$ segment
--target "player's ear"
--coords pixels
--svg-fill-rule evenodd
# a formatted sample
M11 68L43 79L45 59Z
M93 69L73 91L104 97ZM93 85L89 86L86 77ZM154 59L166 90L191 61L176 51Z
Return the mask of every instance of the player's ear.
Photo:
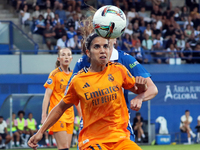
M85 51L87 56L90 58L90 51L88 49Z
M57 60L60 61L60 57L57 57Z

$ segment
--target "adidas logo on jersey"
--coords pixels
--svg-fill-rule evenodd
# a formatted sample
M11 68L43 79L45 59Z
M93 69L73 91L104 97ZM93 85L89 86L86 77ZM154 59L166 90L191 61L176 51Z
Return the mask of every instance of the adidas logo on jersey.
M85 88L90 87L90 85L86 82L84 86L82 87Z

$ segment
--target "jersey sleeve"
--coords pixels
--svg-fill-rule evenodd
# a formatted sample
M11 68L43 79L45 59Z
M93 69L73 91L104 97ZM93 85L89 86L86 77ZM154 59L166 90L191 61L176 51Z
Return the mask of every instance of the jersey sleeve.
M183 115L181 118L181 122L185 122L186 121L186 117Z
M72 80L69 84L69 86L66 90L66 93L64 97L63 96L63 101L67 104L73 104L78 105L79 101L79 99L77 95L76 90L75 90L73 81Z
M56 79L55 76L53 76L50 74L47 80L44 85L45 88L50 88L52 91L54 88L56 83Z
M135 83L135 79L131 74L127 68L125 66L121 65L121 68L123 69L121 69L123 77L123 82L122 87L125 89L129 89L133 87Z
M88 61L88 57L85 55L81 57L77 62L73 71L73 73L78 73L78 70L79 72L82 68L86 67L89 67L90 65L90 63Z
M199 122L200 120L200 114L197 119Z
M151 77L151 75L138 61L132 56L124 52L119 52L121 53L120 56L122 60L122 64L127 68L134 77L139 76L141 76L145 78L150 77Z

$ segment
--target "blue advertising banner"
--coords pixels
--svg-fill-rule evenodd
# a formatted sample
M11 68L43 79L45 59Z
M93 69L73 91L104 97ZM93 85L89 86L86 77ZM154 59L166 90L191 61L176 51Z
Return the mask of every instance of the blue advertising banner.
M173 82L175 83L169 82L171 83L165 82L161 82L163 83L156 83L158 90L159 91L157 96L152 100L151 101L151 105L171 105L194 104L200 104L200 82Z

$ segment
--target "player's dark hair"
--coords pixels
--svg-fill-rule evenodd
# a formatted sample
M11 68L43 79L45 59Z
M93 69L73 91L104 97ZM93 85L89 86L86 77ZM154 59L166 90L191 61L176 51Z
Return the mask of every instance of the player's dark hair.
M22 110L18 112L18 116L22 113L24 116L25 114L26 113Z
M189 110L185 110L185 112L189 112Z
M4 119L3 118L3 116L0 116L0 118Z
M141 116L140 112L138 112L137 111L136 116Z

